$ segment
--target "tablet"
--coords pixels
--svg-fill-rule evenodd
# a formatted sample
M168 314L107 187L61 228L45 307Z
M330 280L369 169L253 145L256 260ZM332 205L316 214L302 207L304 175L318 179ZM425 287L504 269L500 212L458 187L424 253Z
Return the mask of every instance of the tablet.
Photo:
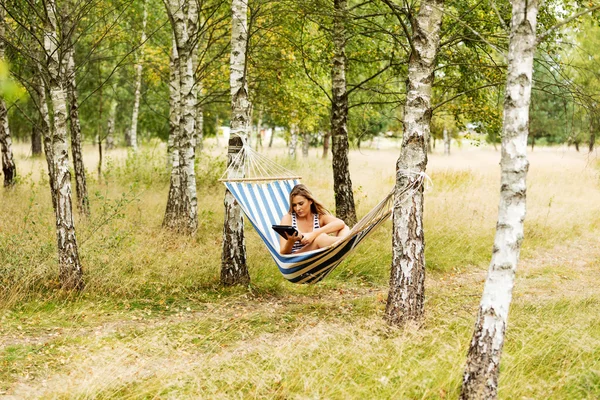
M288 236L293 236L294 234L298 234L298 231L293 226L287 225L272 225L272 229L274 230L285 239L287 240Z

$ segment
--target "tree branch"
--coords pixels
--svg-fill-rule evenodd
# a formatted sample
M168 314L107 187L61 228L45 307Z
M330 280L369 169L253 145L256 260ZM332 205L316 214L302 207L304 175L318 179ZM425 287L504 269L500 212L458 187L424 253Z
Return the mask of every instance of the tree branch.
M566 19L558 22L558 23L546 30L543 34L539 35L537 39L536 44L540 44L547 36L555 30L581 16L588 13L600 8L600 5L596 5L596 6L589 8L577 13Z

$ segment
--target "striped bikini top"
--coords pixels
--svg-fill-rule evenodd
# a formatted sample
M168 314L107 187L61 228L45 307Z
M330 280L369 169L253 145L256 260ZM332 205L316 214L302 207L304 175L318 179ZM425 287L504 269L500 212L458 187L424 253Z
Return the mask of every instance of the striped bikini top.
M291 253L294 253L298 251L305 246L298 239L294 244L292 248ZM320 228L319 218L318 214L313 214L313 231ZM297 222L296 215L297 214L293 213L291 214L292 220L292 226L297 229Z

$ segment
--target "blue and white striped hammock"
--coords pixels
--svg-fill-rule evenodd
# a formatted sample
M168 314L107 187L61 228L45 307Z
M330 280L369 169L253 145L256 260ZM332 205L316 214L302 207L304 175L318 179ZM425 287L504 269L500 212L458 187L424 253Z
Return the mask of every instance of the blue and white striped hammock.
M270 227L275 224L279 224L282 218L289 211L289 194L294 186L299 183L299 177L277 165L254 151L246 143L238 154L238 160L230 163L238 168L225 174L229 177L221 180L234 197L266 246L284 278L293 283L316 283L323 279L349 255L359 243L390 217L393 203L394 191L390 192L378 205L355 225L348 236L327 247L307 252L291 254L280 254L279 235ZM423 183L422 174L409 179L409 185L401 193L414 193ZM261 171L272 170L273 165L278 169L269 177L248 176L248 171ZM257 159L262 166L257 167ZM265 168L265 163L272 168ZM240 172L241 167L244 172Z

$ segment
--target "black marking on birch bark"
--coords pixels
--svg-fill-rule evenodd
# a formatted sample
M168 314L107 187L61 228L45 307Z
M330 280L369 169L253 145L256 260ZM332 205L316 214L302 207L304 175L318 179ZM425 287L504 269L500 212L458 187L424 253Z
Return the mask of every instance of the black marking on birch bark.
M499 365L503 344L502 340L499 349L493 349L493 343L495 332L484 331L483 326L486 315L497 320L498 316L493 308L479 314L475 326L475 331L467 357L467 367L463 376L463 383L460 396L460 400L485 399L493 399L497 398L498 376ZM500 336L504 337L505 325L502 324Z

